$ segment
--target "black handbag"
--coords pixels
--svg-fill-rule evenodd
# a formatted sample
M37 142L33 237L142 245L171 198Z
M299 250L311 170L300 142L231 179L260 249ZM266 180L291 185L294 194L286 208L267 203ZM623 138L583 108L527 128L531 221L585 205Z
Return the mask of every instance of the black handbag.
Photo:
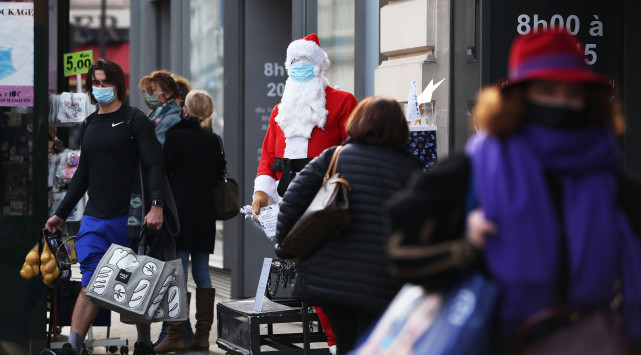
M350 184L340 173L335 171L341 148L339 145L334 152L320 189L309 206L287 235L281 244L282 248L291 255L304 259L308 257L350 225L351 217L349 209L348 192L350 188Z
M218 220L226 220L234 217L239 214L240 209L239 190L237 182L227 174L226 167L223 167L223 179L215 188L214 194L216 214L215 219ZM225 162L225 155L222 140L218 135L223 161Z

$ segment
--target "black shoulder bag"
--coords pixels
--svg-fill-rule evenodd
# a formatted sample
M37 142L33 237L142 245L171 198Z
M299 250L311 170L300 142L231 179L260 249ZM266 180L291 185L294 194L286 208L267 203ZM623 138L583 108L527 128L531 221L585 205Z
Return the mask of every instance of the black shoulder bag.
M214 195L216 215L215 220L226 220L234 217L239 214L240 208L238 183L233 178L229 177L226 168L226 163L224 149L222 139L217 135L219 141L221 153L223 161L223 179L215 188Z

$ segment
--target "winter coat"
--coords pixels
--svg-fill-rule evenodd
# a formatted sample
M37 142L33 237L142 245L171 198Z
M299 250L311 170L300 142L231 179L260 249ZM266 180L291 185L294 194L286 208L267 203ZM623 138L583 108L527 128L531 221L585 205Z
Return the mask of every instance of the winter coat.
M179 122L167 131L165 143L163 147L165 167L177 208L181 227L180 235L176 239L176 249L185 251L198 250L213 253L216 228L215 221L214 191L216 186L222 181L225 162L221 148L220 137L214 133L202 131L198 119L190 117Z
M379 146L363 143L347 143L340 153L336 169L350 182L349 200L352 223L346 230L299 265L293 295L316 305L330 304L349 307L374 313L382 312L403 284L389 275L385 248L389 234L386 227L383 205L388 198L402 188L411 172L420 167L403 149ZM320 187L335 148L326 149L318 158L311 161L291 183L282 201L277 226L277 241L281 242L311 202Z

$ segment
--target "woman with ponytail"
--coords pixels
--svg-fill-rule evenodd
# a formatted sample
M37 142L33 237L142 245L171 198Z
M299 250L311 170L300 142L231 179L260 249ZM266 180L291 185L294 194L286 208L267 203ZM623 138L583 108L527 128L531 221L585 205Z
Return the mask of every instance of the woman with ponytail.
M182 260L186 281L188 276L188 267L191 256L192 275L196 285L196 331L192 342L185 347L183 340L186 329L184 325L174 327L170 325L165 342L168 346L156 347L157 353L184 350L209 350L209 335L213 321L213 312L215 296L215 290L212 285L209 273L209 255L213 253L216 229L214 191L218 183L222 181L225 164L221 137L212 132L212 116L214 109L213 100L209 94L200 90L190 90L185 99L182 120L167 131L164 147L164 159L167 174L178 210L181 227L180 235L176 239L177 254Z

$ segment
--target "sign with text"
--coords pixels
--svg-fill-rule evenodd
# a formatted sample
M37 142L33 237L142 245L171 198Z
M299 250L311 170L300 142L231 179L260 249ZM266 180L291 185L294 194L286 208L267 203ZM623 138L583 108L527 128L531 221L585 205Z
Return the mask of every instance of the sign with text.
M623 0L613 0L605 2L588 2L580 0L548 0L533 2L524 2L508 0L492 0L490 6L492 20L490 24L490 48L484 48L484 60L490 60L489 84L507 77L507 65L510 47L516 36L547 29L558 29L563 28L579 38L584 45L585 62L595 71L612 76L617 84L622 77L622 69L621 60L623 53Z
M78 52L64 54L63 63L64 61L64 75L69 76L79 74L86 74L93 61L93 53L91 49L86 51Z
M0 2L0 106L33 106L34 60L34 3Z

